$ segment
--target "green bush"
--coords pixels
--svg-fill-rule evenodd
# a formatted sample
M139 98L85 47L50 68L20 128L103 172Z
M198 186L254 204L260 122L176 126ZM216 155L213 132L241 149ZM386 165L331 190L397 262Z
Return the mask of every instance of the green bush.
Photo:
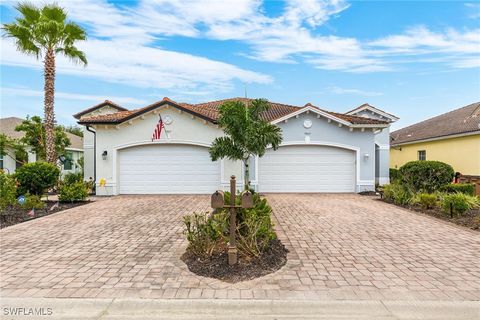
M62 185L59 189L59 201L63 202L67 202L84 201L88 196L88 188L85 182L76 182L75 183Z
M17 190L15 180L11 176L0 170L0 213L7 207L16 203L16 192Z
M411 205L415 194L406 186L399 183L392 183L384 186L384 198L387 200L399 205Z
M461 193L454 193L452 194L447 194L443 195L442 200L442 205L443 211L447 214L453 214L460 215L471 209L478 208L480 205L480 197L472 196Z
M262 199L258 194L253 194L254 207L250 209L245 209L241 208L237 209L237 226L236 233L237 247L240 255L252 257L258 256L267 249L271 241L276 238L271 217L272 209L268 204L266 199ZM186 232L190 250L196 254L202 256L207 256L215 252L226 249L226 245L229 237L229 209L217 209L211 216L194 214L184 217L184 222L186 226ZM224 196L225 204L229 204L230 198L230 193L225 191ZM236 205L241 205L241 198L239 194L234 201Z
M40 196L27 194L25 197L25 201L22 205L21 203L21 208L26 210L37 209L44 209L46 205L45 202L41 201L41 200Z
M49 189L55 186L59 178L60 170L55 165L44 162L35 162L33 163L28 163L17 169L14 175L19 183L18 192L20 194L24 194L28 193L34 195L42 195Z
M224 211L214 214L204 213L206 214L194 214L185 216L184 221L186 228L186 232L188 243L188 247L195 255L206 257L211 255L224 249L228 239L225 234L228 234L228 215Z
M458 184L450 184L446 185L441 188L441 191L448 193L463 193L471 196L475 195L475 184L465 183L460 183Z
M402 182L406 183L414 192L421 192L432 193L440 189L451 182L454 176L454 171L452 167L445 163L437 161L411 161L402 166L399 170L402 177Z
M401 174L399 170L394 168L390 168L389 171L390 183L400 182L401 180Z
M431 194L423 193L419 195L419 202L422 208L425 209L430 209L434 208L437 204L437 197L435 194Z
M66 184L72 184L78 182L83 182L83 173L79 172L77 173L67 173L63 178L63 183Z

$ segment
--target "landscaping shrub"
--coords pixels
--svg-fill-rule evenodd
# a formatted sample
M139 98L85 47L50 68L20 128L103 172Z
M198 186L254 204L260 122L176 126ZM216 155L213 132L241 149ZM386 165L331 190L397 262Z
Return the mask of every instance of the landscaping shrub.
M266 199L262 199L258 194L254 194L254 207L250 209L240 209L238 214L237 235L237 243L240 254L241 253L248 256L258 256L268 248L270 241L276 238L276 235L273 229L273 224L271 220L271 216L272 210Z
M7 207L16 203L16 192L17 190L15 180L11 176L0 170L0 213Z
M435 207L437 203L437 197L435 194L431 194L423 193L419 195L419 202L422 208L425 209L431 209Z
M432 193L440 189L451 182L454 176L454 171L452 167L445 163L437 161L411 161L402 166L399 170L402 177L402 182L403 182L416 192L423 192Z
M258 194L253 194L254 208L246 209L241 208L237 209L237 223L236 238L238 250L240 255L251 257L255 257L267 250L271 240L276 238L271 217L272 210L266 199L262 199ZM196 214L185 216L184 221L186 228L187 239L189 242L189 249L196 254L202 256L209 256L218 251L224 250L228 241L229 235L229 209L217 209L211 216L203 214ZM229 205L230 197L230 193L225 191L224 196L225 203ZM235 201L236 205L241 205L241 196L239 194Z
M66 184L72 184L78 182L83 182L83 173L79 172L77 173L67 173L63 178L63 183Z
M401 180L401 174L399 170L394 168L390 168L389 171L390 183L400 182Z
M68 202L83 201L88 197L88 193L89 191L87 186L86 183L82 182L75 182L71 184L65 184L60 187L58 195L59 195L59 201L64 202Z
M27 194L25 197L25 201L21 206L21 208L26 210L37 209L44 209L46 205L45 202L41 201L41 200L40 196Z
M406 186L399 183L392 183L384 186L384 198L399 205L407 205L411 204L414 197L414 193Z
M465 183L460 183L458 184L450 184L446 185L441 188L441 191L448 193L463 193L471 196L475 195L475 184Z
M210 256L214 253L224 249L228 239L226 236L228 233L228 216L225 211L214 214L204 213L206 214L196 214L196 213L184 217L184 222L186 226L186 231L187 239L189 243L188 248L196 255L205 257Z
M461 193L454 193L452 194L445 194L442 199L442 205L443 211L447 214L453 214L460 215L471 209L478 208L480 204L480 200L479 197L471 196Z
M55 165L44 162L36 162L32 163L27 163L16 170L15 177L19 183L18 194L24 194L28 193L34 195L42 195L50 188L55 186L59 178L60 170Z

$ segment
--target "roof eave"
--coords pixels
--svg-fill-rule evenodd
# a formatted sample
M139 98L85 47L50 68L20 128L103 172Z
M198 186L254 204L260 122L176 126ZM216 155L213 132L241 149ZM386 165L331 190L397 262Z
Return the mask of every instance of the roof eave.
M433 137L429 138L414 140L397 143L396 144L394 139L393 141L392 139L391 146L399 146L413 144L425 142L435 141L447 139L455 138L474 135L480 134L480 130L474 130L476 131L465 132L461 133L451 134Z

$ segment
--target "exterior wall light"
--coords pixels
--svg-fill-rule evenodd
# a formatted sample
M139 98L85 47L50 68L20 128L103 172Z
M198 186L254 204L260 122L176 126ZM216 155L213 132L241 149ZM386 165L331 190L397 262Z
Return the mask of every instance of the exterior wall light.
M364 159L367 160L369 159L370 155L367 153L364 154Z
M65 163L66 159L65 155L60 155L58 158L58 159L62 164Z
M106 150L104 151L103 151L102 155L102 159L105 160L107 159L107 156L108 154Z

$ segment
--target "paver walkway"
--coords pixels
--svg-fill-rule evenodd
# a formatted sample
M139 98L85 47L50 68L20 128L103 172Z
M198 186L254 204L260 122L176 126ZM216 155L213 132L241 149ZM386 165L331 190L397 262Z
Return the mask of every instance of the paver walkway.
M290 251L287 265L277 272L255 280L233 284L197 276L189 272L180 258L186 247L181 216L190 213L208 211L209 196L174 195L170 196L121 196L79 207L1 230L0 287L2 297L99 298L169 298L287 299L398 300L480 300L480 233L451 225L439 220L421 216L367 197L356 195L272 194L267 197L274 209L278 235Z

